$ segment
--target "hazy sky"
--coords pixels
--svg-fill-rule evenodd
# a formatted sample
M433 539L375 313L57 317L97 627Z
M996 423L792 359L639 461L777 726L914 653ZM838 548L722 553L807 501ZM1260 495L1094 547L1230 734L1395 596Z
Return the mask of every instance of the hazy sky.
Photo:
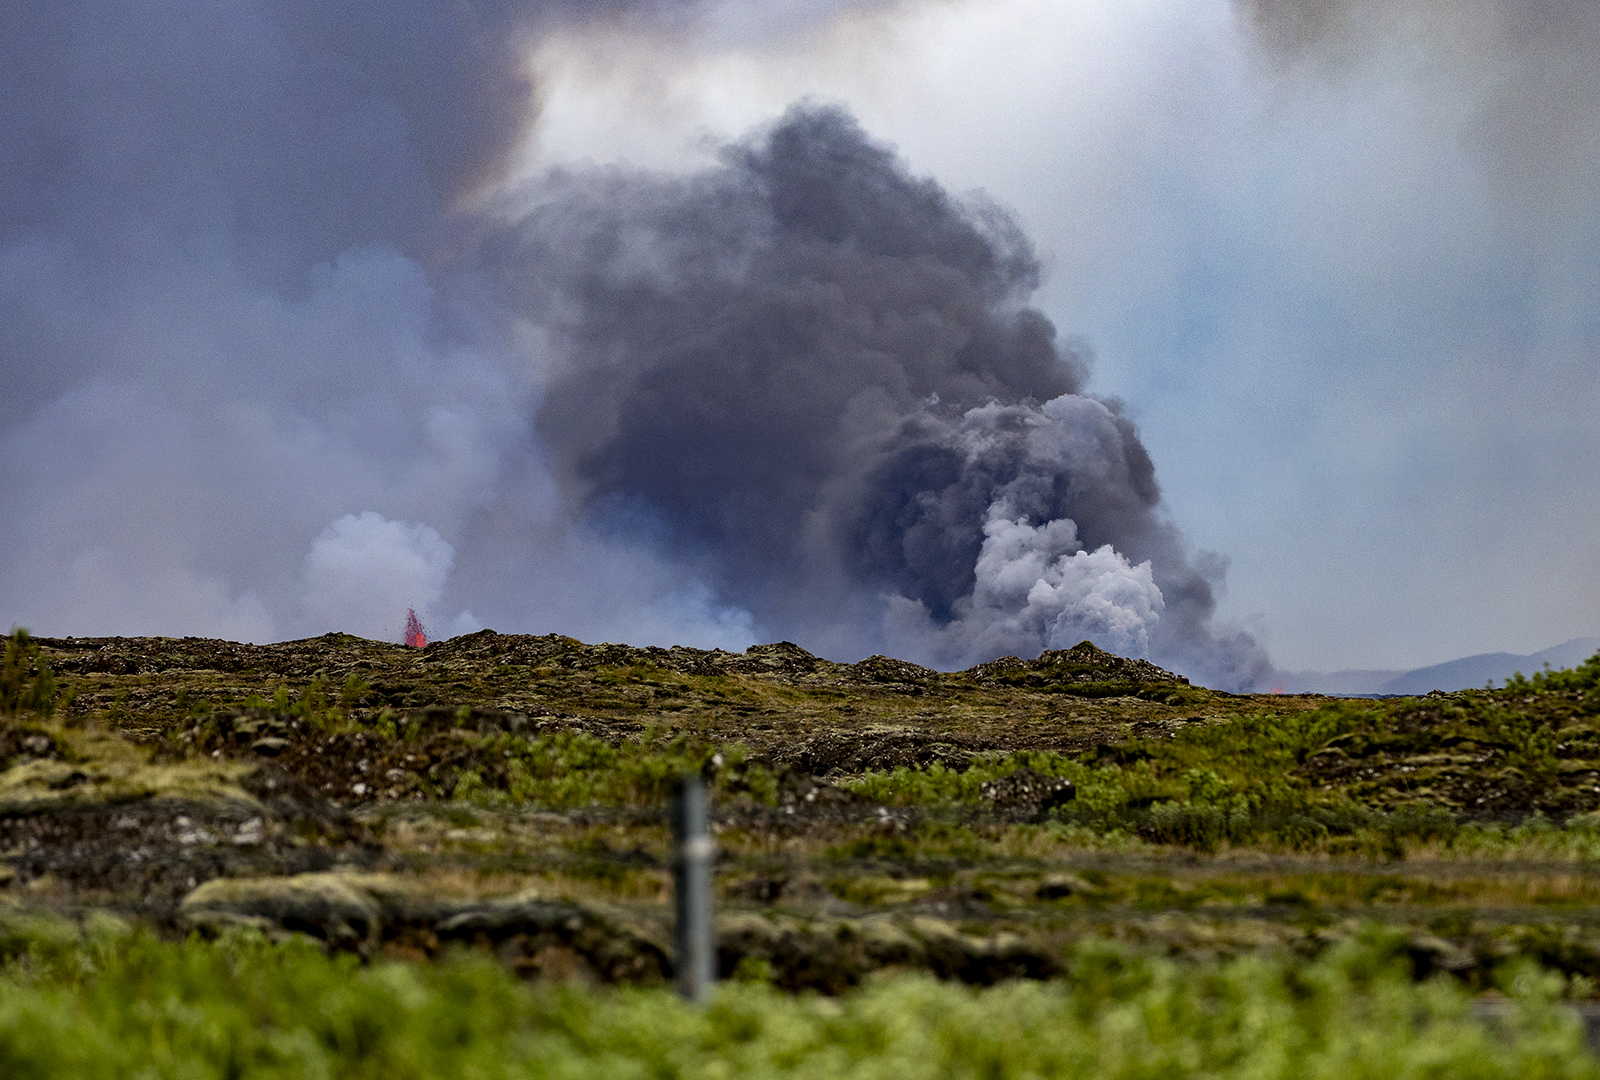
M483 299L505 286L475 244L554 200L551 173L666 200L676 177L703 176L797 101L842 107L913 176L998 203L1031 240L1044 274L1031 302L1092 365L1085 392L1120 400L1154 462L1163 514L1216 585L1228 559L1216 628L1249 630L1281 668L1412 667L1493 649L1524 653L1600 630L1600 69L1600 17L1589 3L1156 0L955 0L903 4L482 2L470 27L424 3L307 5L299 0L23 3L0 15L0 537L0 620L47 633L188 633L262 640L335 629L395 638L411 603L443 633L478 628L736 647L767 635L760 608L650 538L578 509L533 418L572 358L550 343L551 325ZM886 639L822 630L807 645L844 654Z
M1194 543L1231 559L1223 611L1251 627L1283 668L1405 667L1483 650L1531 651L1600 628L1600 113L1589 110L1600 78L1595 20L1579 5L1542 5L1519 27L1514 4L1352 5L1351 22L1301 50L1223 0L973 0L892 6L771 42L737 26L678 51L629 49L630 63L613 66L615 39L553 40L538 54L547 84L545 118L527 153L527 167L582 158L682 166L712 137L741 132L804 94L847 103L870 131L894 142L912 164L956 190L981 189L1017 212L1049 266L1039 303L1065 333L1083 338L1096 357L1091 389L1123 398L1153 454L1167 507Z

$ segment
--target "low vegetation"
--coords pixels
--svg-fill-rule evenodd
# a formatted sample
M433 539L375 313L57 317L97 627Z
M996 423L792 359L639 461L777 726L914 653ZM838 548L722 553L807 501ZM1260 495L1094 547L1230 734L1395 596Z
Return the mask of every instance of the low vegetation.
M1454 1078L1593 1078L1600 1068L1584 1050L1581 1025L1554 1005L1562 987L1530 966L1506 972L1504 1007L1488 1020L1475 1016L1463 991L1446 980L1413 981L1401 944L1378 930L1309 964L1264 956L1186 965L1090 939L1070 950L1065 979L974 991L917 977L889 977L841 999L789 996L760 985L759 969L700 1009L685 1006L664 989L617 992L554 983L529 988L492 962L457 953L439 965L360 964L301 943L274 944L253 933L175 945L104 922L78 941L56 926L8 933L0 979L0 1072L7 1076L362 1077L812 1077L1105 1077L1111 1080L1198 1075L1222 1078L1448 1076Z
M0 715L28 714L42 718L48 718L55 711L57 692L54 674L47 660L41 658L39 646L32 641L25 630L18 629L5 639L4 651L0 661Z
M90 1074L121 1054L161 1075L533 1073L539 1075L901 1075L916 1049L933 1055L917 1075L1374 1075L1408 1069L1431 1075L1589 1075L1571 1016L1539 1002L1600 998L1600 660L1512 680L1506 688L1387 700L1220 694L1090 646L943 674L882 657L836 665L785 643L734 653L636 648L484 633L416 649L338 636L259 647L184 639L34 639L8 638L0 683L0 1007L0 1049L0 1070ZM719 970L751 985L699 1013L671 1000L670 859L661 805L673 778L694 770L710 780L716 817Z
M1555 820L1569 825L1568 836L1587 851L1600 824L1600 695L1594 683L1600 667L1593 660L1582 669L1536 676L1506 689L1393 702L1333 701L1313 710L1275 715L1245 713L1152 739L1136 739L1078 754L1029 751L991 757L960 771L939 766L868 772L841 781L849 789L886 804L928 806L978 804L983 784L1022 767L1073 780L1078 797L1051 817L1095 832L1215 851L1222 843L1342 853L1369 851L1378 840L1383 854L1399 855L1407 844L1476 850L1513 838L1549 842Z

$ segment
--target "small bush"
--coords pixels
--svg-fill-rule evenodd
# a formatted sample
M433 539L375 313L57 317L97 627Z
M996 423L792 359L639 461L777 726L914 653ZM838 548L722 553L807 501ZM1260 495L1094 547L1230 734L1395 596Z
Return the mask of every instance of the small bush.
M26 630L17 628L7 637L3 657L0 661L0 714L31 713L44 718L52 715L57 705L57 688L54 675L47 661L41 658L39 646L32 643Z
M795 1077L800 1078L985 1077L997 1079L1093 1076L1105 1080L1200 1076L1224 1080L1338 1077L1595 1078L1600 1072L1583 1045L1582 1026L1556 1002L1563 980L1528 964L1505 970L1501 982L1514 1010L1496 1032L1471 1018L1463 991L1445 979L1416 984L1403 938L1374 929L1308 963L1273 954L1189 965L1089 936L1063 956L1068 978L1053 983L1013 982L980 991L918 977L889 978L837 999L785 995L770 988L759 965L747 965L702 1008L689 1006L664 989L612 990L571 985L526 985L492 961L463 954L437 965L362 964L295 941L276 945L253 933L174 944L112 928L85 933L26 927L0 970L0 1075L11 1077L332 1077L404 1080L427 1077Z
M1600 651L1573 669L1551 671L1549 668L1530 677L1525 677L1519 672L1505 682L1505 692L1512 695L1546 692L1584 693L1600 689Z
M675 780L688 772L708 774L715 797L742 795L767 806L777 802L778 778L766 766L748 760L744 746L720 745L685 737L662 738L652 733L614 745L583 732L558 732L529 737L500 732L484 738L474 751L474 759L495 764L493 769L473 770L457 779L454 797L546 807L554 809L593 805L633 805L655 803L666 798Z

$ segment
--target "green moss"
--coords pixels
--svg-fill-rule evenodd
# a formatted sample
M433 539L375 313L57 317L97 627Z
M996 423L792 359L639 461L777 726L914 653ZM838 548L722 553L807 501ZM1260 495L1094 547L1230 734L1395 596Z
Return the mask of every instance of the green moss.
M258 810L260 805L238 785L252 767L240 763L205 760L175 763L152 762L150 752L114 736L94 730L69 730L57 727L39 729L39 734L51 740L53 756L42 757L29 756L0 770L0 815L30 815L62 810L78 810L149 799L169 799L215 804L226 803Z
M1251 713L1184 727L1169 737L1111 744L1079 756L1028 751L982 758L961 772L938 765L864 774L844 780L842 785L885 805L979 807L983 783L1024 767L1073 780L1079 798L1055 813L1061 821L1105 833L1134 833L1156 842L1200 848L1260 843L1294 849L1323 848L1394 858L1419 845L1485 845L1484 834L1463 831L1491 815L1538 820L1564 812L1575 824L1567 847L1588 847L1600 809L1599 658L1572 672L1546 672L1499 691L1387 702L1352 700L1329 702L1314 710L1285 713ZM1533 841L1532 825L1517 834L1521 844ZM1112 684L1079 684L1097 692Z
M596 805L656 804L665 799L675 779L689 771L711 775L713 793L721 798L743 796L766 806L777 802L778 778L763 765L750 761L743 746L712 743L691 737L652 735L614 745L584 732L560 732L530 737L497 731L478 740L470 752L470 760L484 762L483 768L466 768L453 778L453 797L557 809Z

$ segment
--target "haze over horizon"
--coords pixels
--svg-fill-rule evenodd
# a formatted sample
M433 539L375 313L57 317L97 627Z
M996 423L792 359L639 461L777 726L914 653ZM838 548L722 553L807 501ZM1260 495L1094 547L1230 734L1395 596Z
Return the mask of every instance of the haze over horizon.
M265 640L338 630L395 638L411 605L441 634L479 628L730 647L783 636L842 660L882 649L944 666L1092 637L1219 685L1245 687L1279 670L1409 669L1484 652L1532 653L1600 629L1600 9L1583 3L964 0L816 5L495 0L457 6L276 1L24 4L0 14L0 271L1 622L48 634L191 634Z

